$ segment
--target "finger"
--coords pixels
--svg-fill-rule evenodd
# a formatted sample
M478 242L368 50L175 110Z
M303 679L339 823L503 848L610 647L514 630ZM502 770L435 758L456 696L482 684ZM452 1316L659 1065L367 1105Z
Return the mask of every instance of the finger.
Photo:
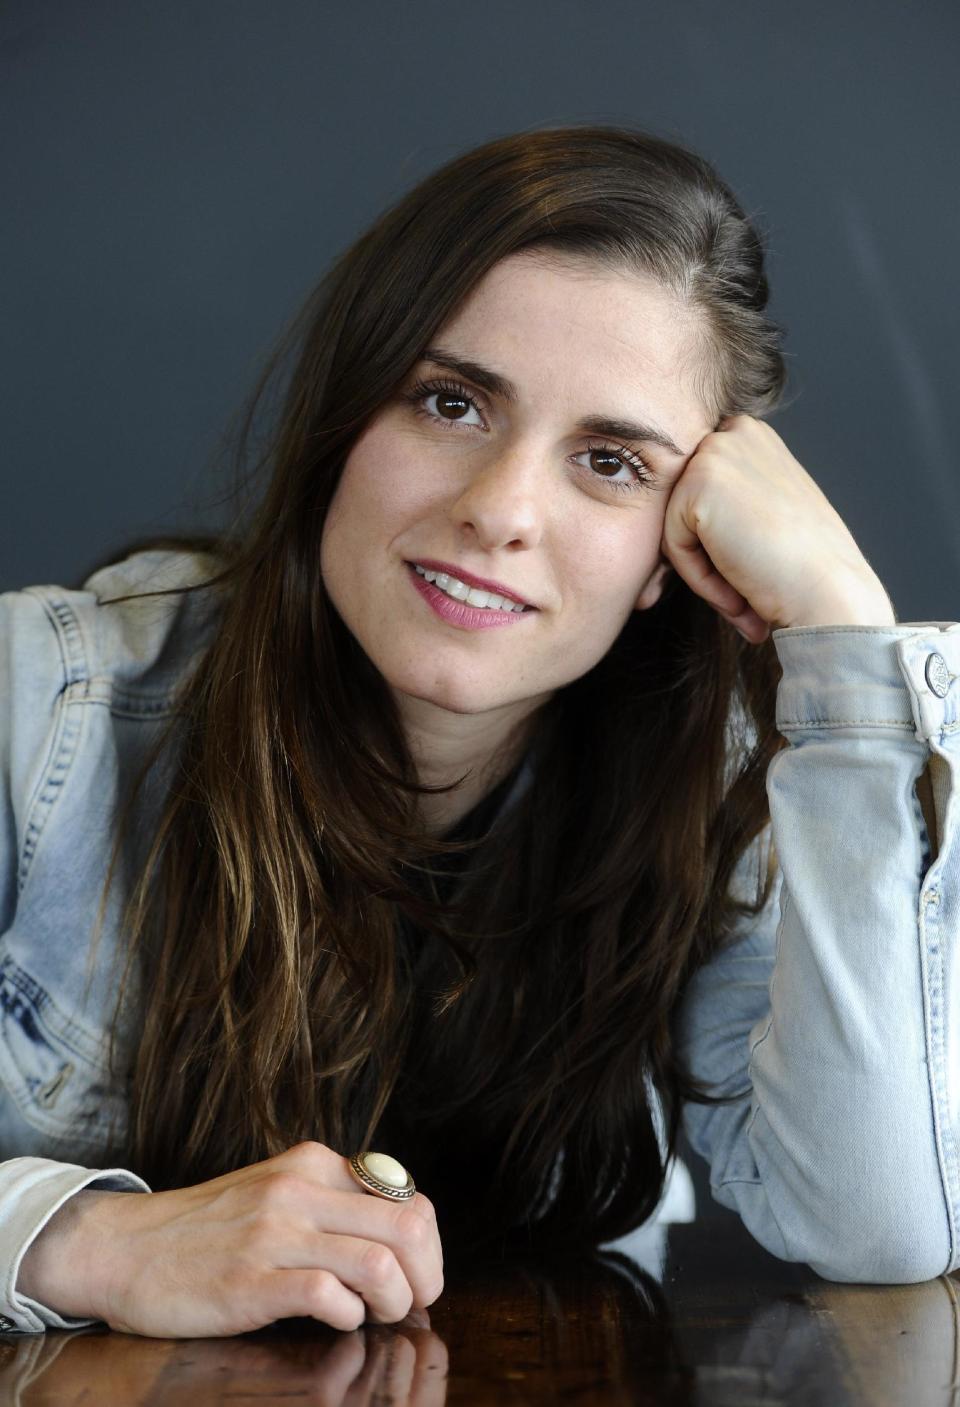
M739 592L722 576L697 538L691 534L689 542L684 544L672 543L667 555L680 576L693 591L724 616L731 619L749 609L749 604L744 596Z
M271 1272L261 1280L263 1309L270 1317L263 1322L271 1322L276 1319L299 1316L312 1317L337 1329L351 1331L359 1328L366 1318L366 1305L362 1298L344 1285L327 1269L307 1269L281 1268Z
M299 1222L308 1214L312 1230L376 1242L390 1249L398 1261L412 1292L414 1307L423 1308L438 1297L443 1287L443 1262L438 1229L432 1216L428 1219L410 1204L397 1205L362 1192L362 1202L352 1194L327 1188L313 1210L302 1195L297 1198L296 1209Z
M728 617L729 621L749 643L760 643L768 638L770 634L770 625L751 608L749 608L735 617Z
M396 1256L389 1246L353 1235L334 1235L321 1233L304 1237L295 1250L288 1252L283 1259L290 1267L321 1266L332 1271L343 1285L362 1297L368 1308L368 1318L375 1322L393 1324L404 1318L413 1306L413 1292Z
M293 1146L258 1167L271 1171L282 1167L285 1171L292 1172L328 1187L342 1191L367 1195L350 1172L348 1159L321 1143L309 1140Z
M437 1220L434 1205L426 1195L417 1191L414 1196L408 1204L417 1211L430 1226L437 1228ZM439 1243L439 1231L437 1234Z
M270 1160L271 1165L283 1165L286 1169L320 1182L327 1187L377 1200L358 1183L349 1169L349 1159L320 1143L311 1141L303 1141ZM436 1220L433 1205L426 1196L418 1192L407 1202L398 1205L411 1206L426 1222L435 1224ZM268 1164L262 1163L257 1166L263 1169Z
M681 541L674 541L668 555L665 536L662 549L687 585L735 627L743 637L751 643L760 643L770 635L770 625L750 605L746 598L718 571L699 539L682 522L677 531L682 535Z

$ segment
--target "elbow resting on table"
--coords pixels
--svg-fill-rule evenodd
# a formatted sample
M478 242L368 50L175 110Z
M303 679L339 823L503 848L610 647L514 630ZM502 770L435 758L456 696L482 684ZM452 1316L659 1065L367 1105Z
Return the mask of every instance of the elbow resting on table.
M886 1285L902 1285L920 1283L938 1278L949 1270L949 1257L942 1246L890 1252L877 1248L868 1256L856 1256L847 1261L842 1259L825 1263L814 1260L809 1261L810 1268L823 1279L837 1283L852 1283Z
M823 1235L819 1235L820 1253L806 1258L811 1269L822 1278L831 1282L895 1285L916 1284L936 1279L949 1271L952 1257L949 1234L939 1235L933 1227L920 1224L914 1219L905 1221L893 1229L879 1222L857 1241L839 1234L826 1257L823 1252Z
M761 1183L735 1181L711 1188L717 1201L737 1211L749 1231L766 1250L780 1259L807 1264L820 1278L837 1283L908 1285L933 1280L950 1271L955 1257L941 1188L925 1189L921 1181L915 1184L906 1207L902 1197L870 1199L868 1190L861 1187L858 1201L832 1201L826 1197L800 1202L782 1195L772 1201Z
M817 1203L808 1203L801 1214L795 1203L794 1245L807 1251L803 1258L820 1277L840 1283L907 1285L934 1280L950 1270L954 1258L952 1233L941 1179L930 1175L929 1166L921 1166L901 1167L895 1179L890 1170L874 1181L860 1180L844 1189L833 1186L819 1201L819 1217L814 1209Z

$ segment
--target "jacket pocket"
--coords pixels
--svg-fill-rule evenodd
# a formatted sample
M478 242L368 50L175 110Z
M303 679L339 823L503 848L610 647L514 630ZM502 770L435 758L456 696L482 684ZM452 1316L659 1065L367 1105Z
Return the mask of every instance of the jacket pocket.
M0 957L0 1079L25 1120L60 1146L79 1152L96 1152L105 1146L110 1136L123 1137L126 1125L126 1112L123 1094L110 1079L106 1055L106 1039L97 1037L59 1007L47 991L7 953Z

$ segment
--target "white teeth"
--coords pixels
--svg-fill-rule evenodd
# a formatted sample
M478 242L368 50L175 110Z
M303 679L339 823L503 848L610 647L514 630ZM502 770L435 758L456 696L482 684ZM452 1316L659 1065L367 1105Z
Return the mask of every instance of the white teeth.
M469 587L458 579L445 573L437 573L414 564L418 574L434 584L454 599L460 600L471 606L488 609L499 609L516 613L523 612L523 606L497 594Z

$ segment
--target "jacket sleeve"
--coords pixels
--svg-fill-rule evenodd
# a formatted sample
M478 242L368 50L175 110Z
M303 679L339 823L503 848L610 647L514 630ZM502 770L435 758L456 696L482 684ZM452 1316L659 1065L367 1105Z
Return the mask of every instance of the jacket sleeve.
M0 1263L3 1279L0 1289L0 1331L40 1332L47 1328L73 1328L98 1322L94 1319L65 1316L18 1291L16 1281L22 1259L29 1246L58 1209L74 1194L87 1187L104 1190L149 1192L150 1188L136 1175L124 1169L90 1169L74 1164L25 1155L0 1162Z
M39 601L27 593L13 592L0 595L0 938L10 928L16 911L18 883L25 839L26 819L37 782L43 771L56 701L65 681L57 642ZM72 1195L86 1186L112 1190L151 1191L135 1173L120 1169L97 1170L31 1155L0 1160L0 1331L40 1332L48 1327L69 1328L97 1322L63 1316L16 1291L16 1279L24 1253L55 1212Z
M779 878L765 912L693 978L677 1014L677 1045L689 1069L715 1093L738 1096L727 1106L684 1105L684 1127L692 1147L709 1162L715 1200L736 1211L759 1242L781 1259L805 1262L826 1279L847 1282L910 1283L930 1279L960 1264L957 1234L960 1188L956 1138L960 1049L960 958L956 952L960 899L960 850L956 799L960 743L960 624L927 622L886 627L841 626L779 629L772 634L783 672L777 695L777 727L789 743L769 765L767 787ZM925 767L931 776L939 849L931 841L915 788Z

